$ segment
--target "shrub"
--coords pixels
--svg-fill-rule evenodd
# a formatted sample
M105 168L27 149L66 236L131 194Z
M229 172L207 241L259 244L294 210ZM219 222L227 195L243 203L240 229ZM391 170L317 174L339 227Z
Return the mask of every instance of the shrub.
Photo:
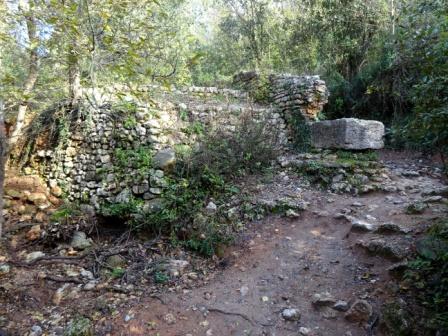
M114 161L116 168L123 170L129 167L130 168L138 169L140 173L146 174L152 166L153 150L149 147L145 146L141 146L135 149L116 148L114 154Z
M417 257L409 263L410 271L407 272L406 277L412 284L417 301L426 310L424 318L426 323L426 327L430 330L442 332L442 334L448 332L448 312L446 308L448 307L448 218L433 225L428 231L424 238L417 242Z
M74 203L71 203L65 202L55 211L51 214L50 219L53 222L61 222L65 224L69 223L70 221L73 217L77 217L81 215L81 212L78 205Z
M291 133L292 131L293 145L294 149L300 152L308 152L311 148L311 133L309 125L307 121L300 111L295 111L295 113L289 113L285 116L287 122L290 127Z
M262 103L267 104L271 102L271 85L268 76L264 74L261 74L257 82L257 86L254 89L250 94L254 101L258 103Z
M164 233L191 249L208 256L212 255L221 244L225 244L232 240L232 228L225 216L218 211L214 214L205 214L204 208L212 198L218 204L226 197L239 191L232 184L234 180L244 174L257 172L268 167L276 155L276 136L268 130L267 123L255 121L251 114L243 114L235 130L231 132L223 128L216 128L203 135L200 145L190 153L184 152L182 158L177 164L172 174L167 180L168 184L162 196L162 207L156 211L138 210L136 215L132 216L130 223L140 229L147 229L156 234Z
M81 317L77 317L72 320L63 334L65 336L93 336L94 334L94 329L92 323L88 318L80 316Z
M254 116L250 113L245 113L240 116L239 124L236 127L235 131L231 132L222 127L217 128L204 135L199 147L190 157L185 159L183 170L192 178L199 178L205 174L209 178L216 176L222 176L225 180L246 173L253 173L269 166L276 156L277 148L277 133L263 120L255 120Z

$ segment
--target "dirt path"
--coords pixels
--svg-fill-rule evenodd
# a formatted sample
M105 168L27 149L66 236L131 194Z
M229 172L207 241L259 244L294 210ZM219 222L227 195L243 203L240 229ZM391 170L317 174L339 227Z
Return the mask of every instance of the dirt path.
M427 176L413 177L394 176L403 187L403 191L396 193L375 193L360 197L343 195L330 195L323 192L307 191L303 198L311 203L309 210L296 219L270 217L251 226L252 237L244 246L230 252L229 265L212 281L203 287L165 295L159 300L152 298L141 298L138 303L129 305L129 310L120 312L111 324L107 322L111 335L318 335L381 335L376 326L380 306L387 298L391 281L386 268L394 263L386 258L369 255L356 244L359 240L368 241L380 238L395 246L405 246L405 252L430 218L438 217L443 210L438 206L432 206L424 215L412 216L404 214L405 205L422 197L420 192L426 188L440 186L440 181ZM312 303L314 294L328 292L337 300L343 300L350 304L357 299L365 299L373 308L373 315L367 323L350 323L344 317L344 313L330 308L316 309ZM392 222L411 233L405 234L352 233L352 224L347 220L334 218L342 209L351 216L377 224ZM302 314L299 322L286 321L281 315L284 308L295 308ZM419 191L413 191L418 185ZM123 323L123 318L130 320Z
M186 250L172 251L172 245L165 256L158 247L150 254L135 240L132 249L123 253L133 262L127 268L152 262L155 254L164 258L189 260L190 264L179 277L174 276L165 286L157 285L141 272L142 280L123 284L118 293L111 285L121 283L123 278L98 277L113 290L92 286L83 278L89 263L70 265L59 263L38 264L33 267L24 267L14 263L7 275L0 278L0 335L62 335L71 321L82 316L87 317L95 326L95 335L205 336L254 335L287 336L291 335L340 336L383 335L379 326L382 305L398 296L397 282L392 280L388 267L405 258L412 250L416 239L434 219L447 216L446 199L434 192L444 187L440 173L416 160L386 156L385 182L391 192L375 192L360 196L319 191L293 170L281 169L266 180L255 178L243 181L241 186L249 195L269 201L287 198L310 205L295 218L278 215L272 215L249 225L240 241L224 252L224 257L216 262L189 255ZM357 322L349 322L346 317L346 310L359 300L373 312ZM42 249L49 255L57 255L59 247L28 244L9 249L14 253L23 256L32 251ZM416 202L426 204L426 210L420 214L407 215L405 209ZM102 241L101 251L115 247ZM289 307L294 314L289 318L282 315ZM316 294L328 297L316 303ZM14 236L8 244L13 245L19 236ZM52 276L57 280L42 280L47 276Z

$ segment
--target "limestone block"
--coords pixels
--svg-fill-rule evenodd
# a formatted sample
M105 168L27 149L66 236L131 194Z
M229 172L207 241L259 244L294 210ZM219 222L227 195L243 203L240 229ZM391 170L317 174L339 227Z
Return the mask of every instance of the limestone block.
M315 122L310 124L311 138L313 146L320 148L336 148L353 150L374 149L380 149L384 147L384 140L385 128L382 122L371 120L364 120L352 118L343 118L334 120Z

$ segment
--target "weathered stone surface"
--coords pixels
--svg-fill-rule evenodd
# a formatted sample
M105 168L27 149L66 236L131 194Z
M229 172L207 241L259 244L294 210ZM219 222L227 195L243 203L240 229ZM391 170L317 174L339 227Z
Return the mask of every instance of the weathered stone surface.
M285 320L290 321L299 321L301 316L299 310L294 308L287 308L282 311L282 316Z
M348 321L353 322L366 322L369 320L373 313L373 309L372 307L367 301L363 300L356 300L351 307L347 312L345 315L345 317Z
M171 148L166 148L157 152L153 159L153 161L154 167L162 169L166 169L174 165L176 158L175 151Z
M328 292L324 292L322 293L317 293L313 295L313 297L312 302L315 307L324 306L330 306L335 304L336 303L336 299L329 293Z
M366 241L361 240L357 242L357 245L367 250L370 254L383 257L394 261L398 261L404 259L408 253L408 247L404 245L406 244L395 241L389 241L382 239L373 239Z
M321 110L327 99L328 93L324 82L316 76L275 75L270 77L266 85L271 86L275 106L252 106L246 102L249 93L237 90L208 87L194 87L182 89L173 96L168 93L161 100L150 104L135 99L131 102L136 105L135 118L128 118L128 114L117 111L114 103L118 101L116 94L117 86L96 90L87 89L86 96L94 96L101 108L89 110L89 122L84 123L72 133L63 145L57 148L51 143L42 142L43 148L36 149L32 156L34 160L33 166L25 167L33 177L10 178L4 190L9 200L14 204L26 200L34 206L31 216L38 211L49 212L53 205L59 205L58 197L64 196L69 202L78 202L92 205L96 212L104 201L109 202L126 203L135 198L151 200L163 194L168 185L168 180L165 175L176 162L176 151L183 149L190 150L196 146L200 140L190 127L199 124L206 130L222 126L231 133L235 131L243 113L250 113L253 119L266 125L272 132L281 151L288 142L287 114L300 113L311 119ZM215 95L223 95L230 98L245 98L230 104L218 103L201 98ZM146 202L145 209L158 207L160 201ZM289 207L295 210L305 207L304 203ZM145 154L150 152L155 154L149 163ZM34 186L41 183L39 176L43 177L43 189ZM185 99L185 103L180 103L178 98ZM179 118L180 110L185 117ZM201 96L200 101L196 101L197 96ZM176 103L172 103L169 99L175 99Z
M35 251L37 252L32 252L28 254L27 254L25 258L26 262L31 262L37 259L45 256L45 253L44 253L40 251Z
M71 246L76 249L80 249L80 250L88 248L92 245L92 241L89 237L88 239L86 235L84 232L80 231L75 231L77 232L74 232L71 243Z
M316 120L319 114L328 100L329 93L325 83L317 76L295 76L287 74L281 75L269 75L269 82L272 98L275 104L286 114L292 114L299 113L307 120Z
M341 118L343 119L315 122L310 124L311 136L312 145L318 148L336 148L353 150L374 149L379 149L384 147L384 139L385 130L384 126L381 122L372 120L364 120L352 118Z
M11 268L8 264L4 263L0 263L0 277L9 273L11 269Z

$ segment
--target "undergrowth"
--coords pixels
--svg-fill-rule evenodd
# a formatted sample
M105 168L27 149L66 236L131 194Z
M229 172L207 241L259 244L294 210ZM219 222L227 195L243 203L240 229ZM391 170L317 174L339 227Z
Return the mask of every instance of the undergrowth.
M448 219L444 219L431 226L424 238L417 242L417 255L409 264L409 270L405 275L412 285L417 301L424 309L424 313L425 327L435 332L444 333L448 333L448 227Z
M124 202L103 204L101 211L103 215L117 217L130 225L132 229L149 231L154 235L165 235L171 237L172 244L179 244L206 256L214 255L220 247L232 241L237 221L231 221L220 206L230 197L240 192L234 185L236 179L244 175L261 171L270 166L276 156L276 137L264 122L259 122L249 113L241 116L235 131L230 132L223 128L216 128L206 132L201 128L201 142L194 150L186 150L181 146L177 154L178 159L176 165L169 175L165 177L166 185L160 198L147 202L131 196ZM134 166L138 167L143 175L147 174L152 164L152 152L146 148L140 149L118 149L114 155L115 165L125 171L125 167ZM217 205L216 211L209 212L205 208L210 201Z
M407 269L400 280L401 298L394 298L393 302L384 305L382 311L382 326L387 335L395 336L422 335L426 336L437 335L447 335L448 329L448 217L434 223L416 243L416 253L407 264Z

